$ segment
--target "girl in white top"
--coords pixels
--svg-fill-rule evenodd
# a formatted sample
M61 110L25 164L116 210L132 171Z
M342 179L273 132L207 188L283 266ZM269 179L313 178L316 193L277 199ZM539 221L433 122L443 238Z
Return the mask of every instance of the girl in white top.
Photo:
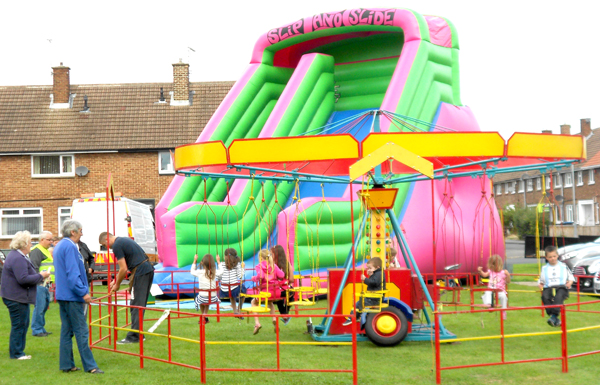
M217 287L216 278L217 274L223 274L216 267L212 254L206 254L200 263L202 268L201 270L196 269L198 255L195 255L190 273L198 278L198 286L200 290L195 299L196 309L201 311L201 314L207 315L210 304L218 304L219 302ZM208 318L204 316L205 323L209 322Z
M225 249L224 261L221 263L219 256L216 257L219 264L219 269L217 272L217 278L221 283L220 298L230 298L232 308L235 315L241 313L237 307L237 301L240 295L240 284L242 277L244 266L244 264L237 255L236 249L231 248ZM244 317L238 317L242 319Z

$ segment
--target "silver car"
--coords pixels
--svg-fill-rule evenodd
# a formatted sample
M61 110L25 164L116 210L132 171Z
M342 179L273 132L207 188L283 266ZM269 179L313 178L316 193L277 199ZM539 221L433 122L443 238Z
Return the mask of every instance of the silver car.
M594 276L590 277L575 278L579 280L579 286L580 290L591 289L598 295L600 292L600 281L599 277L600 269L600 255L592 257L583 259L576 263L572 271L575 276Z

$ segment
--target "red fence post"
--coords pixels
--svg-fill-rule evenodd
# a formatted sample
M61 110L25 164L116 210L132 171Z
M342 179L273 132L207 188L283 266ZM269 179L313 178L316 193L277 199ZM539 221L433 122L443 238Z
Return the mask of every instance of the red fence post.
M144 367L144 361L143 357L144 353L143 345L144 335L140 333L138 333L139 338L140 354L140 368L143 369ZM143 308L139 308L137 309L138 313L138 317L139 323L138 321L139 331L142 332L143 330L143 317L144 315Z
M275 331L276 333L276 350L277 366L277 370L280 370L280 338L279 319L279 315L276 319Z
M357 361L357 331L356 322L352 322L352 348L353 370L353 384L356 385L358 384ZM353 317L352 315L349 317Z
M567 334L567 322L566 315L567 313L564 304L561 308L561 317L562 321L561 325L562 335L562 354L563 360L562 371L567 374L568 370L568 357Z
M501 360L503 364L505 361L505 346L504 327L504 321L503 312L501 311L496 312L499 314L500 318L500 322L501 342Z
M434 312L435 332L435 347L436 353L435 351L436 369L436 384L441 384L441 380L440 357L440 336L439 319L439 315L437 311Z
M200 361L201 379L201 383L206 383L206 365L205 358L206 354L205 347L205 324L203 316L199 317L200 333Z

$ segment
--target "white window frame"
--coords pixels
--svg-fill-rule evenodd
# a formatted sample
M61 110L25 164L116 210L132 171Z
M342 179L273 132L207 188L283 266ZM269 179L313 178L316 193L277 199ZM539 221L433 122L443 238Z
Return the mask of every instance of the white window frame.
M536 189L537 191L541 191L541 177L537 177L539 178L536 178Z
M582 186L584 184L583 181L583 173L582 171L578 171L577 174L577 186Z
M524 186L525 184L523 180L519 180L521 181L518 181L518 192L520 193L524 192Z
M68 209L69 211L68 216L69 216L67 220L72 218L72 206L61 206L63 207L58 207L57 214L58 212L58 232L60 235L61 227L61 217L65 217L67 215L61 211L64 210Z
M597 203L595 204L596 208L596 217L595 215L596 220L595 222L597 225L600 224L600 203Z
M588 175L588 185L596 184L595 183L595 176L594 169L590 169Z
M497 197L498 195L502 195L502 185L500 184L499 183L496 187L496 193Z
M529 192L533 191L533 181L532 179L528 179L526 185L527 191Z
M545 179L545 183L546 187L545 185L546 190L550 190L551 187L550 182L551 184L550 176L548 175L546 175Z
M158 153L158 171L160 175L171 175L175 174L175 173L173 165L173 160L171 156L170 151L161 151L159 152ZM167 170L163 170L162 158L161 155L165 153L169 155L170 163L167 168Z
M565 205L565 222L572 222L574 221L573 212L573 205Z
M31 155L31 174L32 178L46 178L75 177L75 154L63 154L51 153L49 154L37 154ZM60 157L59 160L59 168L60 172L57 174L35 174L34 165L34 159L41 156L56 156ZM62 172L65 157L71 157L71 172Z
M564 187L571 187L573 186L572 175L571 173L565 173L565 180Z
M3 234L3 222L4 218L13 218L34 217L38 217L40 220L39 230L43 232L43 209L40 207L29 207L25 208L15 207L7 207L3 208L0 208L0 239L13 239L14 234L7 235ZM4 215L4 210L18 210L20 214L12 215ZM39 214L23 214L27 210L39 210ZM34 238L38 237L40 233L36 234L32 234L30 235Z
M512 186L511 190L511 194L515 194L516 192L516 188L517 182L515 181L510 183L512 184Z
M505 190L504 188L505 194L509 194L510 192L510 190L509 183L505 183Z
M554 179L554 186L555 188L559 188L562 187L562 181L561 174L559 173L557 173Z

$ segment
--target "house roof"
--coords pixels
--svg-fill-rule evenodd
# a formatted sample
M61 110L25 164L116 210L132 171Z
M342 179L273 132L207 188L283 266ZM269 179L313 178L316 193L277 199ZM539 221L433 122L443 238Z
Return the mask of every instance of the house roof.
M588 168L600 165L600 128L592 130L593 135L592 135L586 140L587 158L584 162L574 164L575 169ZM517 172L496 175L493 179L494 183L520 179L524 175L528 175L532 177L536 177L540 175L540 171L523 171Z
M222 82L189 83L189 90L194 92L192 106L170 106L170 93L173 89L173 83L157 83L90 85L70 85L70 93L76 95L71 109L50 109L50 96L53 91L53 86L20 86L0 87L0 153L17 153L120 150L129 151L173 148L180 145L195 142L204 127L235 82ZM88 97L89 112L83 113L84 95ZM159 103L161 86L167 103Z

